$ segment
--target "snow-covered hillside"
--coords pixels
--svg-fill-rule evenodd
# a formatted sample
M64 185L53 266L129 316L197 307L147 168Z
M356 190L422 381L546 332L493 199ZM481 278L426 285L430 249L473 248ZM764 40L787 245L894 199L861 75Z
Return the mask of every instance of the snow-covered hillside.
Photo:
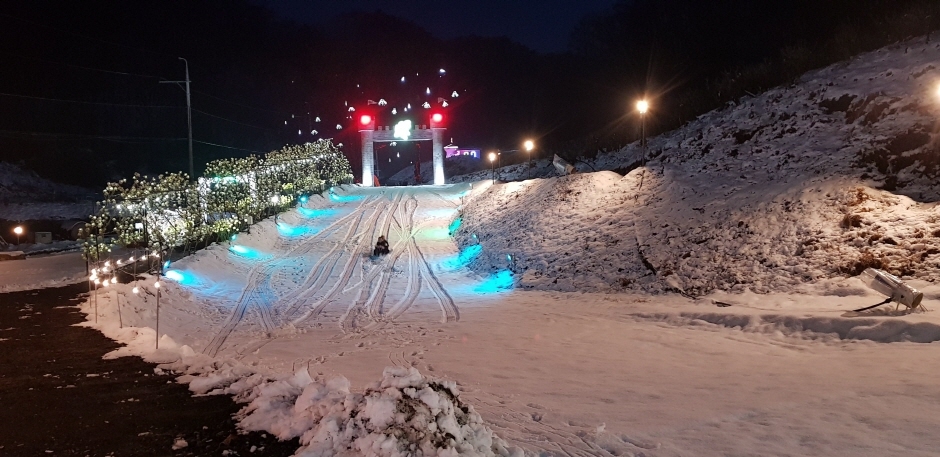
M13 220L45 220L84 219L94 212L95 193L83 188L51 182L30 171L8 163L0 162L0 219Z
M940 191L937 179L940 160L936 126L940 115L940 45L919 40L882 49L804 76L797 84L776 89L703 116L679 130L649 140L649 162L640 167L641 150L634 146L587 161L598 170L633 169L625 178L610 172L501 184L479 194L462 209L463 223L457 235L461 247L481 242L484 253L473 262L476 269L494 271L506 265L506 254L514 255L521 286L544 289L605 291L629 289L676 290L696 295L716 289L793 292L814 279L856 275L867 266L880 267L903 276L932 281L940 280ZM522 165L502 170L503 179L516 179L548 169L544 160L530 172Z

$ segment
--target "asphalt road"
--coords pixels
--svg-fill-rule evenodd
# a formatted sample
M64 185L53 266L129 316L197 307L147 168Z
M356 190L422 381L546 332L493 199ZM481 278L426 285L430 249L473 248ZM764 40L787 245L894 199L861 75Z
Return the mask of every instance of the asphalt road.
M78 285L0 294L0 456L206 456L239 455L290 456L298 447L297 441L279 442L272 436L258 433L238 434L232 415L240 408L230 398L223 396L193 397L186 386L176 383L171 375L154 375L154 366L134 356L104 361L101 356L120 346L95 330L73 325L85 320L76 305L87 292L87 285ZM179 437L186 441L187 447L175 450L171 449Z

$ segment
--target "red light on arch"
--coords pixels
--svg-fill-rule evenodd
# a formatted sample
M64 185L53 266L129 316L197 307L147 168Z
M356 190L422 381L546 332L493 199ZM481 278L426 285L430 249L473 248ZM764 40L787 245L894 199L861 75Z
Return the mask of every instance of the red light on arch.
M361 125L367 125L371 123L373 118L369 115L363 115L360 117L360 121Z
M443 115L440 113L434 113L433 115L432 113L431 120L433 122L438 123L442 122L443 118Z

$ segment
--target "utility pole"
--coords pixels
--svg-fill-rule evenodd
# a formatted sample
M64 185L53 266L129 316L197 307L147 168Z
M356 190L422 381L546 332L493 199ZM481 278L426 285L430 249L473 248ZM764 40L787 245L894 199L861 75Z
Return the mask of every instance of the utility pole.
M171 83L180 84L185 83L186 98L187 106L188 136L188 142L189 176L191 182L195 180L193 156L192 122L191 109L190 80L188 69L188 61L180 56L178 59L184 61L185 67L185 81L158 81L161 83Z

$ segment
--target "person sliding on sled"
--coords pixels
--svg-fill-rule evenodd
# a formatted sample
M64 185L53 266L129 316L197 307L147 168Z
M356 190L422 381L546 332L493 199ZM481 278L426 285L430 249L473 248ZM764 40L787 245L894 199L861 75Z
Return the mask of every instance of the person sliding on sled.
M376 244L373 254L375 256L385 255L389 254L389 245L387 241L384 236L380 236Z

